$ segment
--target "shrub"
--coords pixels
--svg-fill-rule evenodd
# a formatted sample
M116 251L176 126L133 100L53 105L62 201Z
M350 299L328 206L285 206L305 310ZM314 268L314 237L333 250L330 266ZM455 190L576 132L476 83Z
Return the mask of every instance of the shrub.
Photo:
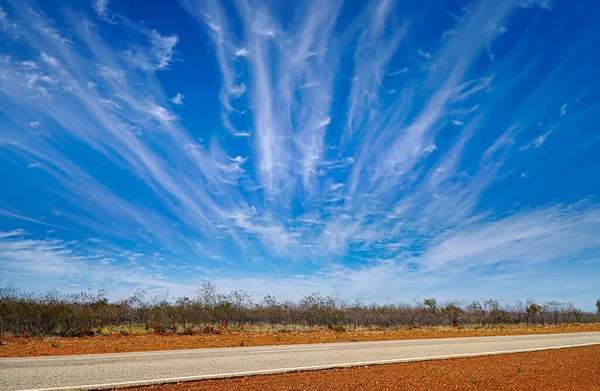
M268 326L273 330L284 332L295 329L291 325L308 325L314 329L330 324L330 329L339 332L346 331L347 327L363 327L371 329L434 326L447 324L462 325L518 324L539 322L553 324L576 322L584 323L598 321L597 315L579 310L571 303L554 301L537 304L532 300L515 302L512 306L502 305L497 301L474 302L446 301L442 306L434 299L416 300L411 304L366 304L360 299L350 303L343 300L337 295L324 296L316 293L303 297L298 301L279 301L270 295L257 303L247 294L241 291L235 291L228 295L221 294L213 284L205 283L196 293L195 298L176 298L168 294L147 298L144 291L138 290L131 298L110 302L105 291L65 294L55 291L35 294L24 292L10 286L0 286L0 335L91 336L95 331L99 334L119 332L124 335L142 329L163 333L180 331L187 335L196 332L215 333L219 322L227 329L231 330L245 324L250 328ZM600 298L595 304L600 316Z

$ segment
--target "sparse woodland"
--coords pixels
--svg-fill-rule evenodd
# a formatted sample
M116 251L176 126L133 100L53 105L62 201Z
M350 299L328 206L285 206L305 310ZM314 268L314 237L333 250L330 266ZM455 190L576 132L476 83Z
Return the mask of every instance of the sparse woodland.
M434 326L449 325L460 327L467 325L494 326L501 324L537 324L582 323L597 322L600 315L600 300L595 304L599 307L597 314L580 310L571 303L554 301L538 303L530 299L509 304L502 304L494 300L467 302L451 301L439 303L433 298L408 304L367 304L360 300L348 303L337 295L323 296L317 293L302 297L299 301L279 301L269 295L258 302L244 291L234 291L228 294L221 294L212 282L206 281L196 291L194 297L173 297L167 294L149 298L141 289L130 297L112 302L108 300L106 291L65 294L55 291L40 293L26 293L12 286L0 286L0 334L55 335L73 336L104 332L117 333L127 333L137 330L165 333L170 332L184 333L209 332L225 325L230 329L251 326L260 326L278 328L294 325L313 327L327 327L341 332L349 327L366 327L389 328L408 326Z

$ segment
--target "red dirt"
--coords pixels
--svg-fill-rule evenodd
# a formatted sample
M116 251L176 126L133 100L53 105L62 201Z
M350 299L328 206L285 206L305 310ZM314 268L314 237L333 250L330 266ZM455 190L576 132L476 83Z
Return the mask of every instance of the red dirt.
M217 380L210 380L129 388L124 391L168 391L233 390L439 390L600 390L600 345L593 346L512 354L386 365L289 373L276 375L265 375Z
M292 331L280 332L274 331L248 332L244 331L224 332L217 334L179 335L163 335L153 334L124 336L119 334L104 336L87 336L66 338L60 337L35 337L11 336L3 337L0 347L0 357L16 357L85 354L203 348L317 343L369 341L434 338L485 336L531 334L563 333L593 331L600 331L600 324L573 325L538 327L507 327L491 329L460 329L451 327L433 328L410 328L391 330L352 330L344 332L337 332L325 329L300 332Z

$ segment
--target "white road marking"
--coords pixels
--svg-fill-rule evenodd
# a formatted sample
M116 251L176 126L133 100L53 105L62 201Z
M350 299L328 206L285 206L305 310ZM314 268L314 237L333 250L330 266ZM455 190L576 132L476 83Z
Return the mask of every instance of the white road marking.
M309 351L335 350L334 349L327 347L323 347L325 348L310 348L288 349L276 349L264 350L250 351L247 353L252 354L271 353L288 352Z
M578 347L587 346L600 345L599 342L567 345L548 347L521 349L501 351L497 351L474 353L465 353L445 355L416 357L400 359L394 359L322 365L261 370L204 375L157 379L134 381L111 383L86 385L48 388L21 390L17 391L51 391L68 390L91 389L102 389L117 388L140 385L146 385L210 379L227 378L265 374L274 374L288 372L303 371L373 365L423 361L455 358L518 353Z

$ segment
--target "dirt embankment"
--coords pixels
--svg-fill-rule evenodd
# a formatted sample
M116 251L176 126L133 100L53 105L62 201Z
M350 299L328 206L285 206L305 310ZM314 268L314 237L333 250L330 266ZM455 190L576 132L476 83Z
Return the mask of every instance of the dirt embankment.
M305 331L296 331L224 332L220 334L178 335L161 335L153 334L124 336L119 334L104 336L89 336L78 338L44 337L24 337L14 336L4 337L0 346L0 357L15 357L105 353L204 348L318 343L372 341L410 339L487 336L600 331L600 324L589 324L581 325L573 325L538 327L518 327L510 326L491 329L485 328L467 328L461 329L449 327L427 328L409 328L390 330L352 330L341 332L327 330Z
M593 346L523 353L386 365L289 373L277 375L265 375L218 380L211 380L130 388L125 391L184 391L237 390L413 390L594 390L600 390L600 345Z

